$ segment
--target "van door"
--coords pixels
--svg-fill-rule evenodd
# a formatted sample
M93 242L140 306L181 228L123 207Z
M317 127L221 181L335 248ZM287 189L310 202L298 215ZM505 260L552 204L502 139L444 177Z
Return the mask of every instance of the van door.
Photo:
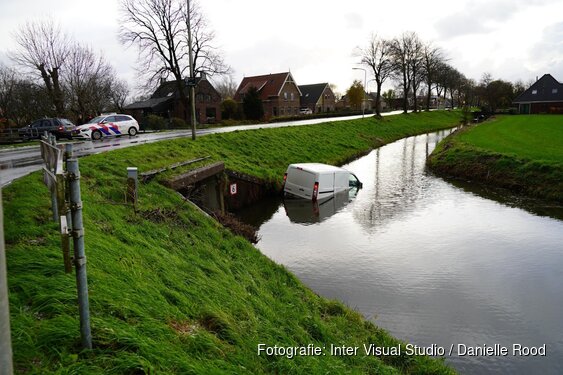
M284 191L293 195L299 197L307 199L312 199L313 193L313 188L316 181L316 174L312 172L304 170L298 167L289 167L287 174L287 179L286 179Z

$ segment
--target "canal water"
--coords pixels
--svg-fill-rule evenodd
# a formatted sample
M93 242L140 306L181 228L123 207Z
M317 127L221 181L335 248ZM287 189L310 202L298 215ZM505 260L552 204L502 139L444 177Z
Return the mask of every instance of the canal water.
M425 158L449 131L436 133L407 138L385 146L345 166L363 182L363 189L319 206L304 202L267 201L243 213L243 219L259 226L260 240L256 246L271 259L285 266L314 291L323 296L343 302L398 338L423 347L436 346L444 348L446 361L460 372L470 374L563 374L563 221L531 213L510 203L500 203L466 188L453 185L425 170ZM546 356L518 356L513 351L517 346L546 348ZM468 356L469 348L494 347L500 344L488 355ZM507 347L508 355L501 355L500 347Z

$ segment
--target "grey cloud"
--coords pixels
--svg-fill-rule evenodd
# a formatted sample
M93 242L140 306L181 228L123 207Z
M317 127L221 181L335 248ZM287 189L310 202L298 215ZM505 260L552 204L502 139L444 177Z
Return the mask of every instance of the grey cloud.
M512 15L519 11L525 7L543 5L554 1L552 0L505 0L493 2L485 0L469 2L464 9L454 14L450 14L436 22L435 27L441 37L447 39L463 35L482 34L493 31L493 28L486 24L492 21L497 22L501 22L510 19Z

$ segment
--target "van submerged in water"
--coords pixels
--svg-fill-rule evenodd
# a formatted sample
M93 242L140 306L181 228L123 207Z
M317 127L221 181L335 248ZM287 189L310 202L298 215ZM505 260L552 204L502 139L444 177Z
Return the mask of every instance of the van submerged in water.
M320 163L300 163L289 165L284 176L284 195L316 201L320 201L332 197L339 192L346 191L353 187L361 188L362 184L354 174L342 168Z

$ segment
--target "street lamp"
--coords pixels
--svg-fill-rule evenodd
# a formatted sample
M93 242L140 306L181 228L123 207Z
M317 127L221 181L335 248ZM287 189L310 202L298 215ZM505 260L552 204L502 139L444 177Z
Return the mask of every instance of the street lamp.
M366 69L358 67L354 67L351 69L356 70L363 70L364 72L364 97L362 105L362 118L366 117L365 116L365 112L366 96L367 76L367 72Z

